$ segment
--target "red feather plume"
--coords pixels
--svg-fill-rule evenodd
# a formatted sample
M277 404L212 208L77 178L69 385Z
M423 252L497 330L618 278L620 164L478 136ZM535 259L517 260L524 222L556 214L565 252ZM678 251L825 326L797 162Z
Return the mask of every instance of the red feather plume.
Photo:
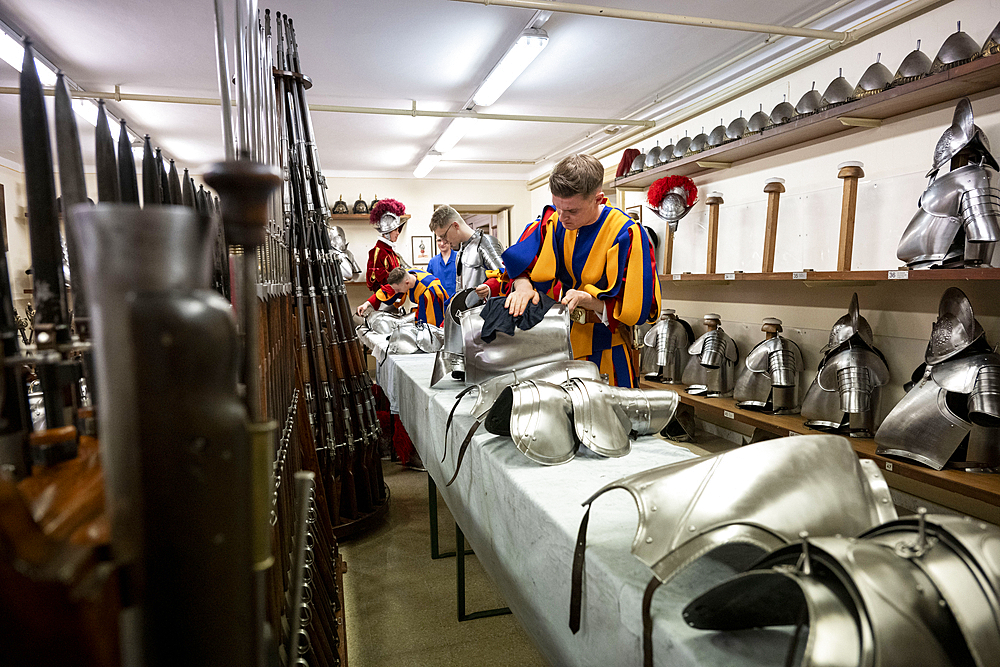
M668 192L675 188L680 187L684 188L687 194L685 204L687 206L691 206L697 198L697 187L691 179L685 176L671 175L657 180L650 187L647 194L647 200L650 206L657 208L661 205L664 198Z
M370 212L369 219L370 224L377 227L379 221L385 213L390 212L398 216L404 215L405 211L405 206L400 202L394 199L381 199L375 205Z

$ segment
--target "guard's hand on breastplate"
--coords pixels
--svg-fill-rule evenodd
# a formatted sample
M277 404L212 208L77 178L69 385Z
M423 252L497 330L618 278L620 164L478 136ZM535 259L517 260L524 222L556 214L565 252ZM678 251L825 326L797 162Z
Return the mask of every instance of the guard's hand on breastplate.
M475 288L475 292L478 297L482 299L488 299L491 295L491 290L489 286L485 283L479 285Z
M533 287L530 280L526 278L517 278L514 282L512 291L508 294L504 307L507 308L510 314L516 317L522 315L529 302L535 304L539 303L540 298L538 293Z

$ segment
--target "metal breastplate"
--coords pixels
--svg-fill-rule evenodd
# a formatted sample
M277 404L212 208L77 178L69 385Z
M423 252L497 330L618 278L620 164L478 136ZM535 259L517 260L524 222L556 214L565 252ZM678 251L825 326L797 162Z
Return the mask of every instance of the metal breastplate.
M942 469L975 425L994 429L1000 422L1000 356L993 353L982 353L951 360L926 368L922 377L893 409L880 427L875 437L879 454L899 456L913 460L938 470Z
M456 291L465 288L475 288L487 280L486 270L502 271L504 266L501 257L503 249L496 237L478 231L457 251L456 266Z
M878 413L881 386L888 382L889 372L882 356L858 340L852 338L837 350L829 354L822 364L802 403L801 411L808 427L836 430L844 429L850 436L869 437L875 430L875 418Z
M332 252L334 261L339 265L341 274L344 280L348 282L357 280L361 274L361 269L354 258L353 253L349 250L345 249L342 251L335 250Z
M908 517L877 527L862 537L893 549L897 554L910 559L930 578L953 614L977 667L989 667L1000 653L1000 557L1000 531L994 526L965 517L942 515L927 515L922 526L919 517Z
M465 381L470 384L481 384L490 378L516 370L540 364L573 359L569 336L570 314L565 306L558 304L550 308L539 323L527 330L516 329L514 336L498 335L492 343L485 343L481 337L483 323L481 306L463 311L460 316L464 342Z
M781 438L762 442L708 457L688 460L635 474L607 485L584 502L585 506L610 489L624 489L634 497L641 516L631 552L652 570L665 583L698 556L727 543L742 542L769 551L797 538L802 530L814 535L853 535L897 517L884 478L873 461L859 459L846 439L831 434Z
M646 333L643 341L644 345L642 352L641 371L650 378L669 384L680 383L682 374L689 358L687 350L689 340L685 329L677 320L661 319Z
M755 409L771 409L780 414L790 414L798 411L800 375L803 366L800 350L795 343L781 336L761 341L748 355L734 387L734 397L737 402L737 407Z
M688 352L691 356L683 373L682 379L684 383L690 385L688 389L690 393L704 394L711 397L718 396L729 396L733 391L736 379L735 369L738 358L738 348L732 338L720 327L702 334L689 348Z
M949 665L968 664L964 644L946 603L928 576L918 566L877 542L836 537L820 537L803 544L791 544L770 554L750 570L704 593L689 604L682 614L689 624L700 629L731 630L779 625L809 626L808 634L798 633L788 655L801 657L794 665L905 667L912 665Z
M996 172L987 165L970 164L952 171L932 181L921 196L918 210L904 231L897 247L897 257L913 268L925 268L954 261L964 253L965 263L971 265L989 263L996 241L1000 239L1000 191L991 185ZM965 228L965 247L952 247L959 229Z

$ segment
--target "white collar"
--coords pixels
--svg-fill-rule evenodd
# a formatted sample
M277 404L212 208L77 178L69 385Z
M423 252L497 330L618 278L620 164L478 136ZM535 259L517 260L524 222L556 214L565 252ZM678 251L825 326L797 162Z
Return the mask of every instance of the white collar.
M389 246L390 248L395 249L396 243L392 241L390 241L387 237L381 236L380 239L383 243Z

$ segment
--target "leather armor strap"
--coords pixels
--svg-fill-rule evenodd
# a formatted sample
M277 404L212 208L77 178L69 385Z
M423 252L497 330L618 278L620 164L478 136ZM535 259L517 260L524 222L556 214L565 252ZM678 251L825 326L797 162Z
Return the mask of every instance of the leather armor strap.
M662 583L655 577L650 580L643 595L642 608L643 640L643 667L653 667L653 646L652 639L653 625L651 615L651 604L654 593Z
M583 570L585 561L586 537L590 512L592 505L588 504L587 509L581 521L573 557L571 590L569 627L574 635L579 632L581 621Z
M461 391L455 398L455 402L450 411L446 424L446 430L444 440L444 452L441 460L442 464L446 460L447 454L448 439L451 426L455 412L461 402L462 398L474 389L478 387L478 385L471 385Z
M446 486L450 486L457 478L467 449L474 435L485 419L485 416L475 422L473 426L471 427L460 448L455 471L452 478L447 482Z

